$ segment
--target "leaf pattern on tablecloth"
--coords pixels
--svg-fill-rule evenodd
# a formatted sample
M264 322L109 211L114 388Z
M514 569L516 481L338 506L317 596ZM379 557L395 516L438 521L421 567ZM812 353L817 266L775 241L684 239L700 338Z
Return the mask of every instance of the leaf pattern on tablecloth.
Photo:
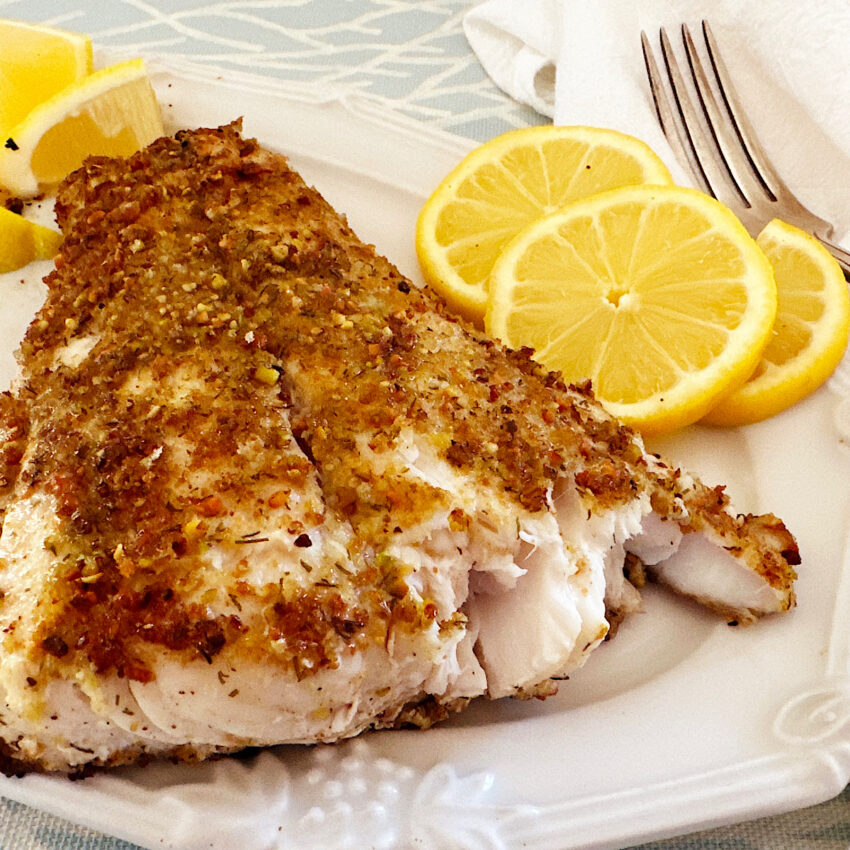
M68 823L52 815L13 801L0 798L0 849L5 850L141 850L135 846L119 839L95 833L85 828Z
M119 47L132 53L169 55L223 68L312 83L320 87L368 95L405 114L451 132L482 140L498 133L547 120L529 108L515 102L494 85L468 47L460 20L471 4L468 0L252 0L204 2L197 0L161 0L155 3L138 0L113 0L84 9L72 3L57 4L54 0L0 0L0 15L42 22L90 33L97 47Z
M182 58L215 67L243 71L366 95L430 125L481 141L506 130L546 120L536 113L512 101L492 83L469 50L460 27L461 18L476 0L155 0L112 0L82 4L52 0L0 0L0 16L61 26L91 34L97 47ZM850 850L850 788L827 804L777 817L643 845L632 850ZM98 834L16 802L0 799L0 850L141 850L126 842ZM846 397L850 388L850 355L832 381L832 388ZM491 846L483 834L481 848ZM850 407L846 407L846 422L850 424ZM850 426L845 433L850 446Z

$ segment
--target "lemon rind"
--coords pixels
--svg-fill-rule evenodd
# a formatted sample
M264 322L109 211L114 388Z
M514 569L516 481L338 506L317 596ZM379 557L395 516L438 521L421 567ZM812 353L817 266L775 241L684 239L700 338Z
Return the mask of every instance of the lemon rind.
M567 125L559 126L543 125L509 131L472 150L442 181L426 202L417 220L416 233L416 252L425 281L443 297L450 308L478 326L483 327L488 295L483 287L467 283L454 269L443 250L430 235L434 233L438 214L454 196L457 186L483 165L499 158L506 152L519 146L523 140L539 143L545 140L567 137L599 146L600 140L609 139L611 147L629 152L643 167L646 183L672 185L672 176L664 163L653 150L640 139L612 130L581 125Z
M518 234L502 252L494 267L490 282L490 296L485 318L487 332L515 348L523 342L511 339L507 329L512 271L523 250L538 237L551 232L556 224L583 215L591 216L617 202L627 202L639 198L648 202L677 197L705 210L708 216L722 222L726 231L738 243L749 269L748 307L739 327L730 333L730 342L711 364L675 386L638 402L626 404L606 400L603 387L595 387L597 397L612 415L650 436L666 433L697 421L712 409L720 398L744 383L754 370L769 339L776 313L776 291L772 268L764 255L735 216L716 200L694 189L680 187L630 186L601 193L571 203L531 224ZM582 380L589 376L567 376L573 380Z
M48 118L55 113L63 117L62 110L70 99L79 107L67 114L76 114L82 111L83 105L115 88L147 78L146 66L143 59L132 59L94 72L63 90L36 107L9 135L14 144L0 149L0 184L13 193L23 197L34 197L41 187L31 169L31 158L41 138L57 122Z
M781 413L810 395L828 380L844 357L850 333L850 297L844 275L839 265L819 242L809 234L789 224L775 219L767 225L759 236L759 242L766 234L809 254L824 274L826 311L816 324L818 329L811 345L781 367L774 367L752 382L746 382L735 391L723 397L702 419L705 424L733 427L754 424Z

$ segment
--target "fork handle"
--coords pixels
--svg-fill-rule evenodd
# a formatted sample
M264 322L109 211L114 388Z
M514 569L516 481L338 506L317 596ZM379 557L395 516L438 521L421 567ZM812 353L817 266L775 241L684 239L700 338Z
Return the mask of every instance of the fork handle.
M821 237L817 237L837 261L841 267L844 273L846 279L850 282L850 252L849 252Z

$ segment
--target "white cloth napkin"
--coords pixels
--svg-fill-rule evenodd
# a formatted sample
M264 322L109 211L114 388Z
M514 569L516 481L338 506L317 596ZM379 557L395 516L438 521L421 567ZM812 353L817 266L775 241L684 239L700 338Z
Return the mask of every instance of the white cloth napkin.
M584 124L609 127L635 135L650 144L668 164L678 182L690 182L659 130L640 49L640 31L644 29L657 48L659 26L665 26L674 44L680 47L679 25L686 22L701 40L700 20L709 20L727 66L759 138L780 174L804 202L836 225L837 236L850 229L850 4L845 0L819 0L803 3L792 0L513 0L486 0L466 14L463 27L471 46L494 81L509 94L562 124Z

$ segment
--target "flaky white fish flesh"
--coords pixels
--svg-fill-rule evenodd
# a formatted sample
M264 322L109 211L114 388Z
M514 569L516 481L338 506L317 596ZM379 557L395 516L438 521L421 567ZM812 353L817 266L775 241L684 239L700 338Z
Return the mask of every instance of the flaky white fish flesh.
M568 387L521 352L508 351L451 316L431 291L417 287L354 235L345 221L287 163L230 127L179 133L125 160L93 159L64 183L56 205L65 241L48 282L49 294L20 347L21 379L0 401L0 732L4 769L77 772L159 756L191 760L252 746L339 740L373 728L431 724L477 697L546 696L560 677L581 666L622 616L639 605L639 585L649 575L740 623L792 607L797 544L778 518L735 515L722 489L708 487L646 451L639 437L604 413L588 386Z

